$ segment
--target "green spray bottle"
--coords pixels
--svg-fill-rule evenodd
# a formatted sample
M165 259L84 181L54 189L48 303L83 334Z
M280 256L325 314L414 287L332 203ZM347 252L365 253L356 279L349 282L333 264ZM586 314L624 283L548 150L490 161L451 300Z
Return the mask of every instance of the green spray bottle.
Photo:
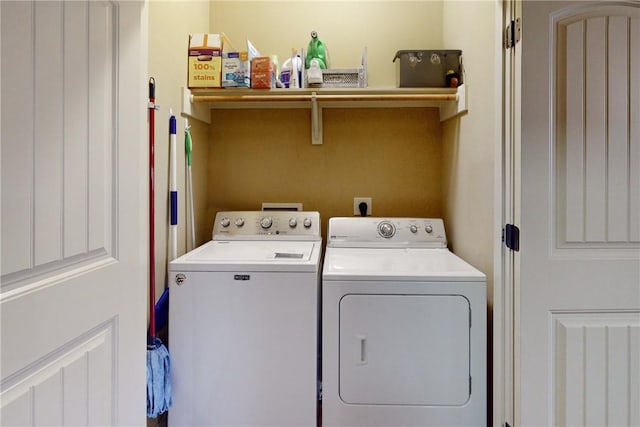
M309 70L311 63L311 59L317 59L319 67L322 69L328 68L327 52L324 43L319 39L316 31L311 31L311 39L308 45L306 55L305 68Z

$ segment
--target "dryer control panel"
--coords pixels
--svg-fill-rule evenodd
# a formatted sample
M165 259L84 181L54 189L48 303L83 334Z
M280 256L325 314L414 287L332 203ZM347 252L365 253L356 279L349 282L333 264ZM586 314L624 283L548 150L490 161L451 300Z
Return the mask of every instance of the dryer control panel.
M213 230L213 240L297 240L312 241L321 240L320 217L319 212L312 211L308 212L302 211L224 211L216 214Z
M329 219L328 238L327 245L331 247L369 247L396 248L400 247L413 248L446 248L447 244L443 220L426 218L385 218L363 217L338 217Z

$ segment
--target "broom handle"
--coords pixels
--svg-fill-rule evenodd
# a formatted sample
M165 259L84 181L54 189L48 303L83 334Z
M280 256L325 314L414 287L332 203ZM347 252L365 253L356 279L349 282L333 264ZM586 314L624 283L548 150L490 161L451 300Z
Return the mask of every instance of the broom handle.
M154 115L156 107L155 102L155 80L152 76L149 80L149 102L148 106L149 110L149 243L150 281L149 299L150 319L150 336L154 339L156 335L155 324L155 250L154 219L155 217L154 206L154 134L155 124Z

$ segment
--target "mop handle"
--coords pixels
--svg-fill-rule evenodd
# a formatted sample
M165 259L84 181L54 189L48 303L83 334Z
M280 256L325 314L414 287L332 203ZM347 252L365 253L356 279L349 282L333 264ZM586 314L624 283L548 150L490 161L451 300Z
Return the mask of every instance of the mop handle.
M177 125L175 116L170 112L169 128L170 134L170 212L171 247L170 260L177 258L177 235L178 213L177 171L176 160L176 131Z
M155 125L154 114L157 107L155 103L155 80L152 76L149 80L149 101L148 105L149 113L149 246L149 261L150 293L149 297L150 315L150 336L154 339L156 334L155 327L155 247L154 224L155 213L154 209L154 133Z

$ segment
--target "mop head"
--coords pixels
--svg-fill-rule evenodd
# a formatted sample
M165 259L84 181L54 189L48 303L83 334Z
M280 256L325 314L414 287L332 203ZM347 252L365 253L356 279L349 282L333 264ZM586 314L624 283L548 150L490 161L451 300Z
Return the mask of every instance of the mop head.
M170 362L168 350L162 343L160 339L153 337L147 347L147 417L154 418L168 410L172 403L171 394Z

